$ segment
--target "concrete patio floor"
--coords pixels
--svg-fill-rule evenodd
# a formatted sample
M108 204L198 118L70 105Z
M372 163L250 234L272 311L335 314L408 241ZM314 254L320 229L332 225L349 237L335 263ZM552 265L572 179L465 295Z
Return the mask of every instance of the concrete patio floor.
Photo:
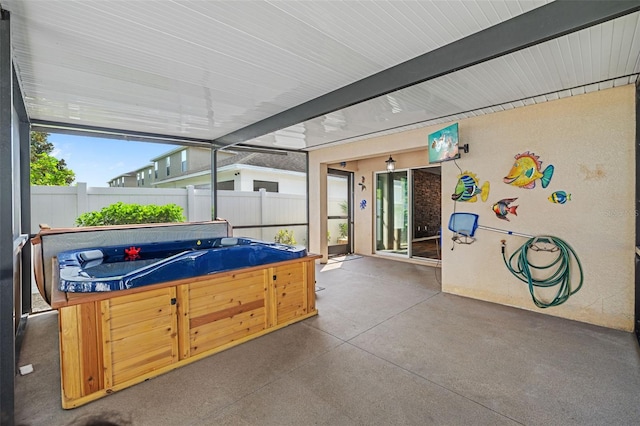
M86 415L116 413L134 425L514 425L636 425L640 423L640 353L635 335L442 293L439 286L440 269L370 257L317 265L317 303L319 315L72 410L60 408L60 382L56 312L42 313L29 318L18 365L32 364L35 372L16 378L16 423L23 425L78 425Z

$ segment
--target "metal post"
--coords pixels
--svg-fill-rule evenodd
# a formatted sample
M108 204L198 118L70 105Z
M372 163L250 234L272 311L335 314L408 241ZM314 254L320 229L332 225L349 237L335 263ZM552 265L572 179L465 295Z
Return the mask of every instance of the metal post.
M13 86L13 99L20 122L19 126L20 148L20 165L21 233L24 235L31 235L31 202L30 179L30 126L26 112L21 92L14 73ZM22 309L21 313L24 315L31 313L32 308L31 271L31 255L30 242L23 247L22 254L22 298Z
M218 202L217 197L217 148L212 148L211 151L211 201L212 205L211 212L212 210L212 215L211 219L214 220L218 217L218 211L217 206Z
M636 166L636 224L635 228L636 232L635 243L636 247L635 264L635 323L634 328L639 344L640 342L640 250L640 218L639 214L640 210L640 80L636 80L635 103L636 142L635 146Z
M306 245L307 249L310 249L310 223L309 225L310 219L309 192L310 185L309 172L309 154L307 150L305 153L305 168L306 190L305 194L306 200Z
M12 77L10 27L10 16L8 11L0 10L0 425L14 425L15 347L13 265L14 258L13 245L13 204L12 175L13 171L12 152Z

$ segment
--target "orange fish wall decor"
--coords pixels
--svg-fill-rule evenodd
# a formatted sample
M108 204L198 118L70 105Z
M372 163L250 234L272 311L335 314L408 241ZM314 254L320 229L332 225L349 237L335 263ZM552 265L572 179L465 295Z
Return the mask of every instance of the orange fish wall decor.
M510 184L519 187L529 189L533 189L536 184L536 180L540 179L542 187L545 188L549 185L554 172L554 165L549 165L542 171L542 163L537 155L528 151L515 156L515 162L512 167L507 176L503 178L504 183Z

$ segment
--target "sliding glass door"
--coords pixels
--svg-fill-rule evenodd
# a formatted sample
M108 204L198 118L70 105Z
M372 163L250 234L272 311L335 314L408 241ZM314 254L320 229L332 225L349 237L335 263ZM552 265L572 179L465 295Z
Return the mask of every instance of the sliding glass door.
M394 172L381 172L376 175L376 222L375 226L376 232L376 252L402 256L408 256L409 219L409 180L408 171L398 171Z

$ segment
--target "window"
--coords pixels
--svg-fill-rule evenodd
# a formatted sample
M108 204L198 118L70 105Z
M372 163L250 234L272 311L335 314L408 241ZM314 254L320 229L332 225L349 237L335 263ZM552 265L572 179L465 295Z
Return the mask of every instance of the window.
M181 153L181 172L186 172L187 170L187 151L185 150L184 149Z
M154 178L157 179L158 179L158 162L156 162L158 161L154 162L154 169L155 173Z
M145 174L143 170L141 173L140 171L140 186L144 186L145 184Z
M166 159L166 176L169 176L170 174L171 159L172 158L168 157Z
M151 167L148 171L148 179L149 183L151 183L152 175L152 170Z
M268 192L279 192L278 189L278 182L274 182L258 180L254 180L253 183L253 189L254 191L258 191L262 188L263 188Z
M231 191L235 190L235 181L233 180L227 180L229 181L217 182L217 190L231 190Z
M141 183L140 174L138 171L136 174L136 180L137 186L141 186Z

